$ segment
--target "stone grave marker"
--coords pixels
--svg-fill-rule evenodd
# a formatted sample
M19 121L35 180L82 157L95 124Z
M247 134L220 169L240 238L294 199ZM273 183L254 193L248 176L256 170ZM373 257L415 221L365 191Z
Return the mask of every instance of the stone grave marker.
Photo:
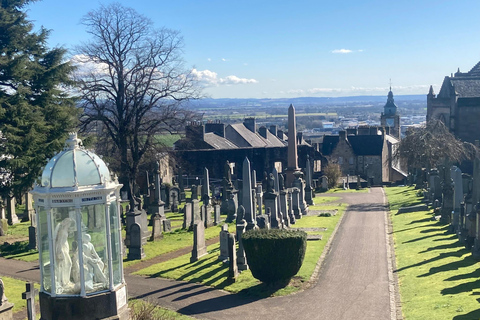
M9 302L8 301L7 297L5 295L5 289L3 281L0 278L0 319L5 320L9 320L13 319L13 308L14 304Z
M290 221L290 225L292 225L296 223L296 219L293 210L292 203L292 189L288 188L287 191L286 198L287 196L287 211L288 217Z
M192 216L193 224L197 223L198 221L202 221L201 210L199 202L199 200L193 199L192 202Z
M256 199L258 210L258 215L262 215L263 205L263 198L262 185L258 185L257 187L256 194Z
M207 168L205 167L204 169L203 182L202 186L201 195L204 205L210 205L210 185L209 172Z
M313 205L313 199L312 180L312 171L310 163L309 155L307 155L306 166L305 171L306 175L305 186L305 200L308 205Z
M193 229L194 233L193 234L194 239L193 244L192 254L190 259L190 263L197 261L202 257L206 255L207 255L207 251L205 241L205 232L204 225L202 221L199 221L194 223Z
M145 257L145 253L143 248L142 237L142 230L140 224L135 222L130 227L130 235L128 249L129 249L127 257L127 259L132 260L137 260L141 259Z
M228 224L224 224L221 229L219 237L220 243L220 254L218 258L218 260L224 261L228 260L229 256L228 243L228 239L229 233L228 228Z
M460 222L460 206L464 196L462 178L462 173L460 169L456 166L452 166L451 171L451 175L452 177L454 190L453 203L452 231L457 234Z
M151 221L152 223L152 233L150 239L152 241L154 241L162 238L163 237L162 230L162 220L160 216L158 215L152 215Z
M182 228L185 229L189 229L193 226L192 222L193 224L192 213L193 215L192 208L192 203L190 202L186 202L184 207L183 210L184 218Z
M228 237L228 243L229 261L229 265L228 280L234 282L235 282L238 276L238 270L236 258L236 249L235 236L229 232Z
M322 179L321 182L321 186L322 190L326 190L324 191L328 190L328 177L326 176L322 176L321 179Z
M301 214L303 215L307 215L308 211L308 206L306 202L305 201L305 184L302 178L301 179L302 173L298 171L294 173L295 179L293 185L295 187L299 189L300 195L299 193L299 198Z
M37 293L38 295L38 289L34 289L34 283L32 282L28 282L30 283L26 283L26 290L22 295L22 299L26 300L27 302L27 314L28 320L35 320L36 318L35 297Z
M238 207L237 203L235 200L235 196L232 192L230 195L230 198L228 199L227 210L227 217L226 222L229 223L230 223L236 220L237 209Z
M165 220L162 220L163 228L163 232L171 232L171 220L167 219L163 219Z
M293 189L292 187L292 210L294 215L296 219L301 219L302 217L301 211L300 208L300 192L298 188L294 187Z
M282 224L278 216L278 204L277 199L278 195L275 191L275 181L274 176L272 173L269 175L268 182L266 191L264 194L264 199L266 211L270 213L270 224L271 228L281 228Z
M33 203L33 198L31 193L27 192L26 194L25 192L25 209L23 215L22 221L33 221L32 223L31 225L34 226L36 226L35 222L33 220L34 220L35 215L35 211L32 205Z
M238 270L242 271L243 270L248 270L248 267L245 252L243 245L242 238L243 233L246 231L247 223L245 219L244 218L245 214L245 210L243 206L239 206L236 222L236 236L239 244L237 254L237 262Z
M270 217L266 214L260 214L262 215L257 215L257 224L258 228L263 229L270 229Z
M20 222L17 215L16 216L15 205L16 202L14 197L8 197L7 200L7 217L8 223L9 225L13 225L18 223Z
M215 205L214 208L214 225L216 226L220 224L221 222L221 209L220 205Z

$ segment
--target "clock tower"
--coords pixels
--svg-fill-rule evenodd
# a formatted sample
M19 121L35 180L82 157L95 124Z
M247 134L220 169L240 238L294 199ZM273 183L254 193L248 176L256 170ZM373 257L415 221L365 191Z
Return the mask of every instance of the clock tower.
M395 105L392 91L390 86L390 90L388 94L387 102L384 107L384 110L381 115L381 126L389 128L389 134L400 140L400 116L397 111L397 106Z

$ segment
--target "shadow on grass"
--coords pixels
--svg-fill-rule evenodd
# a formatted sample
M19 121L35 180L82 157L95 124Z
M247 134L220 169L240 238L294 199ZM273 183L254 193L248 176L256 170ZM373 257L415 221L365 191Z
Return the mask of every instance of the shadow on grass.
M447 295L460 294L458 293L473 291L474 289L478 289L480 286L480 279L474 281L460 284L449 288L445 288L441 290L441 294L443 295Z
M480 278L480 268L470 273L456 275L446 279L443 281L455 281L464 280L472 278Z
M38 253L38 251L33 249L29 249L28 246L28 241L23 241L21 242L15 242L11 244L7 243L0 245L0 256L9 259L27 256L32 255Z
M452 318L452 320L465 320L480 319L480 310L475 310L473 311L463 315L459 315Z
M395 272L400 272L407 269L420 266L449 257L460 257L465 254L467 250L463 248L455 252L441 253L437 256L433 258L425 260L415 264L397 269ZM464 261L469 259L466 259L461 261L462 263L466 263L467 266L469 262L464 262ZM475 263L474 260L472 264ZM438 268L442 268L443 266L442 267L438 267Z
M443 266L434 267L430 268L430 269L427 273L417 276L420 277L426 277L437 273L454 270L458 270L458 269L471 266L475 264L476 264L476 262L473 258L469 257L467 257L467 258L442 265ZM456 252L460 254L461 255L452 255L455 256L460 257L465 254L469 252L469 250L465 249L465 248Z
M421 228L425 227L423 226L416 226L414 227L407 228L400 230L395 231L392 233L397 233L407 231L414 229Z
M432 241L438 242L439 241L446 241L456 239L458 238L458 236L454 234L448 237L446 237L439 239L433 239Z
M436 250L450 249L454 248L465 247L458 242L453 242L453 243L441 245L430 247L422 251L418 252L419 254L428 252Z
M417 220L414 220L407 224L413 224L417 223L430 222L432 221L432 217L430 213L429 216L429 217Z

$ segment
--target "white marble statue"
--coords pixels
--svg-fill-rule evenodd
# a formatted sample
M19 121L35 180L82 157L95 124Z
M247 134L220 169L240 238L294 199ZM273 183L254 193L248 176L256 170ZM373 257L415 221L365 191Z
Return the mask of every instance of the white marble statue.
M0 306L6 302L7 302L7 297L6 299L5 293L4 284L2 279L0 279Z
M101 283L104 287L108 282L106 277L104 273L104 264L102 260L97 253L91 241L91 236L88 234L83 234L83 258L86 272L85 276L85 280L86 286L90 287L90 281L92 284ZM93 285L92 287L90 290L93 290Z
M70 280L72 264L72 261L69 254L69 245L68 241L69 229L74 221L74 220L70 218L66 218L56 225L55 230L55 263L56 289L56 293L62 293L72 287L73 285Z

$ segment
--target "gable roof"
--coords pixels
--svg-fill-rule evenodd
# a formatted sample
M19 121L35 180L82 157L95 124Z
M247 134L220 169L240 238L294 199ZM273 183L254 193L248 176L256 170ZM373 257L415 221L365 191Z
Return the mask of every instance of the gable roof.
M322 148L321 153L325 156L331 155L331 154L336 147L339 141L339 137L338 135L332 136L328 135L330 136L324 136L323 139Z
M354 151L355 155L360 155L364 156L369 155L381 155L383 148L383 135L357 135L355 136L349 136L347 137Z
M210 133L206 133L204 136L204 141L212 147L212 148L217 149L234 149L239 147L229 140L222 137L212 132Z

